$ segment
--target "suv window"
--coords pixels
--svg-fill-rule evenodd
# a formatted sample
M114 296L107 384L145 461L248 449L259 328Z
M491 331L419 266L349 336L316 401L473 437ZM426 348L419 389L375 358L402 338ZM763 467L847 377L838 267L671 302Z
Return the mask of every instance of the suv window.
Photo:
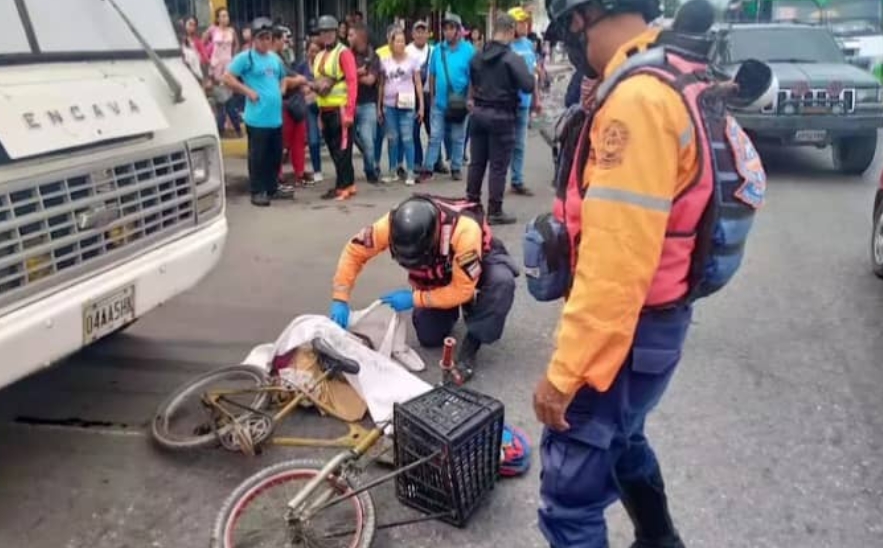
M800 62L845 63L844 56L830 32L822 28L742 28L734 27L729 30L726 51L722 60L725 63L738 63L751 58L767 62Z

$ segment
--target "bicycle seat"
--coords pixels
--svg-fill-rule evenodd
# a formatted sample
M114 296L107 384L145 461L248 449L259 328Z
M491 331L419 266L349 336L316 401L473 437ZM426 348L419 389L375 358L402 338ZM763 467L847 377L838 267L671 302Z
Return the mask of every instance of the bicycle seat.
M360 365L356 361L342 355L323 339L318 337L313 339L311 343L314 350L318 355L320 366L331 374L344 373L355 375L359 373L360 369Z

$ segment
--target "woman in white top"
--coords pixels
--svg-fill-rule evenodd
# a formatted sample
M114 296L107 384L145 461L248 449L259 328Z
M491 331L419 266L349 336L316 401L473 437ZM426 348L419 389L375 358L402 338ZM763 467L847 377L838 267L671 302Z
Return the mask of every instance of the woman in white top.
M388 144L389 166L398 166L399 146L404 147L404 157L407 170L406 185L414 185L416 177L414 155L414 120L422 121L424 112L421 66L417 59L406 52L406 39L404 29L398 28L389 35L391 55L382 61L378 97L378 116L380 123L384 124ZM399 179L394 172L383 178L384 182L392 182Z

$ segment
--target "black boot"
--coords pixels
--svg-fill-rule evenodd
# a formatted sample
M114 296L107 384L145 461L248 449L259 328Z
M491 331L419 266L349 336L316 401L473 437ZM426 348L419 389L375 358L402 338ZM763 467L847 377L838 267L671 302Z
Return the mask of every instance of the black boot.
M471 335L467 334L466 338L464 339L459 348L455 363L463 378L464 382L469 380L473 376L476 364L477 353L481 346L481 342L476 339Z
M488 208L488 215L487 220L489 225L507 225L516 223L518 221L514 216L508 215L503 211L501 203L489 203Z
M620 481L621 501L634 525L636 541L632 544L630 548L685 548L684 544L677 533L668 509L664 484L661 474L657 469L655 474L647 478L634 481Z

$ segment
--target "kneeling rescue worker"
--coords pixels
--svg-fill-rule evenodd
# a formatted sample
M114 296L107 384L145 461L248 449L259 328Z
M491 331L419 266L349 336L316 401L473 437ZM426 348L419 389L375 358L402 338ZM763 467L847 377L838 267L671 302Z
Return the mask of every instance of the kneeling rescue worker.
M342 327L347 328L350 311L348 301L358 275L369 260L388 249L396 262L408 271L411 288L393 291L380 298L398 312L414 309L412 319L420 344L425 347L441 347L457 322L462 308L468 333L458 350L457 364L466 379L472 376L476 362L476 355L481 345L493 343L501 338L506 319L514 301L515 278L520 272L502 243L493 236L480 204L462 200L416 194L371 225L361 230L346 246L341 256L333 282L333 300L330 315Z
M620 499L635 526L635 548L675 548L684 546L670 516L660 466L644 432L645 419L662 397L680 359L695 300L720 290L738 269L755 212L763 202L766 177L754 146L727 111L718 84L709 74L707 59L656 43L659 33L646 24L660 15L658 0L547 0L548 15L581 44L590 78L601 77L597 100L584 125L570 169L562 170L567 183L556 204L557 229L564 226L569 279L561 295L565 298L554 354L533 395L536 418L546 425L540 449L542 459L540 529L553 548L606 548L608 544L604 510ZM547 226L538 232L553 233Z

